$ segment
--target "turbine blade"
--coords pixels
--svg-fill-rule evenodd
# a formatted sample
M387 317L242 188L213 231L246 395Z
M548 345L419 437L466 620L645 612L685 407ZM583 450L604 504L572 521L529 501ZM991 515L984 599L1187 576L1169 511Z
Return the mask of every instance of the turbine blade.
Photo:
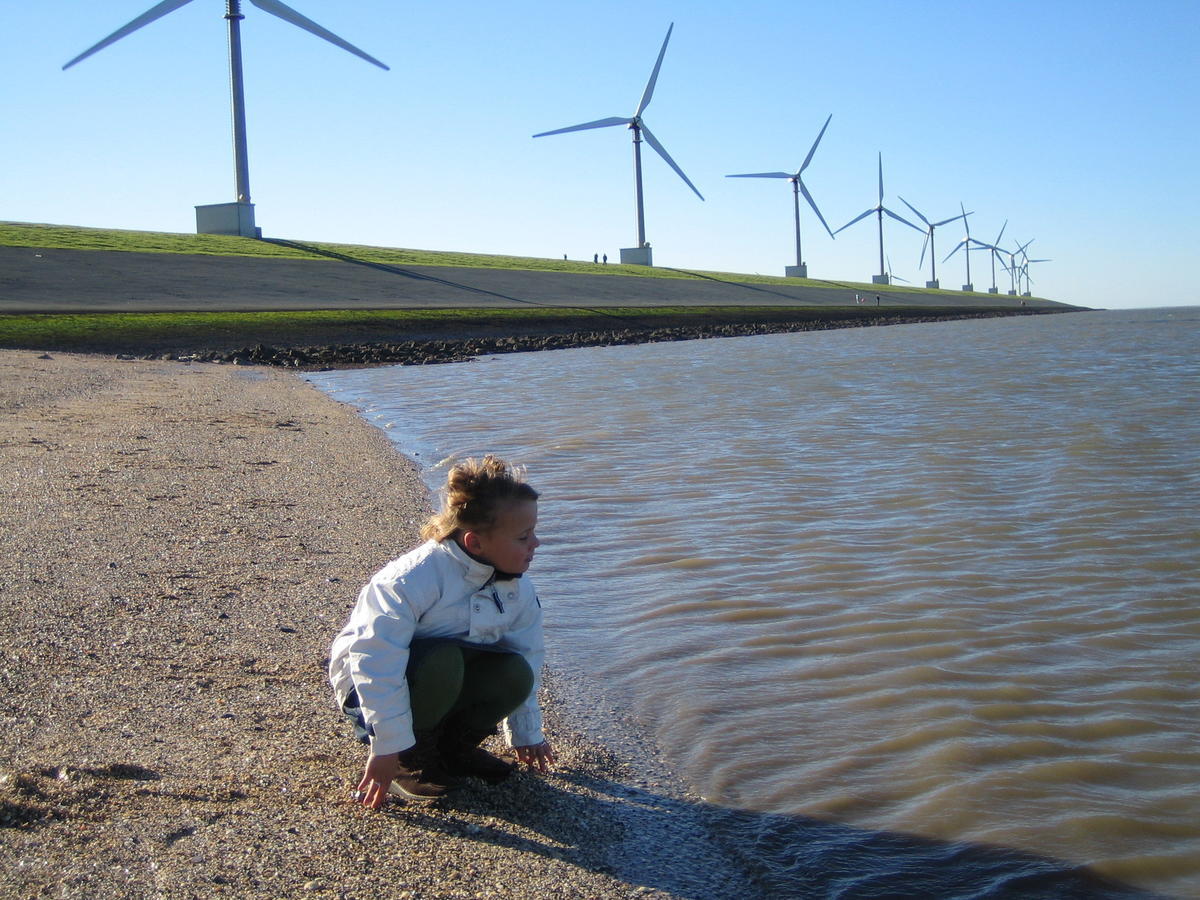
M1001 229L999 234L994 243L998 247L1001 240L1004 232L1007 226L1007 219Z
M801 192L820 221L833 239L833 233L829 228L814 200L807 189L803 182L797 178L797 184Z
M665 149L644 124L642 122L641 127L642 135L651 146L668 164L693 191L702 200L704 200L703 196L669 155Z
M919 270L923 266L923 262L924 256L928 247L929 240L929 236L927 233L923 242L922 249L918 266Z
M277 0L249 0L252 4L262 10L329 42L366 61L385 70L389 70L388 66Z
M834 234L838 233L870 215L876 212L876 208L872 208L865 211L832 233Z
M892 273L892 269L890 261L890 255L886 256L887 269L886 269L889 279L889 280L909 283L907 279L897 276Z
M673 23L671 23L666 34L654 67L641 99L633 117L640 117L643 112L650 102L655 88L657 79L673 28Z
M965 217L960 212L960 214L941 221L939 222L933 223L934 227L939 227ZM968 213L965 215L969 215L973 213Z
M917 231L924 233L922 229L887 208L882 208L882 211L892 218L907 225Z
M965 211L965 206L960 202L961 217L964 223L967 238L970 238L969 221L966 216L970 215Z
M63 71L67 69L91 55L112 44L131 33L183 6L192 0L164 0L153 7L127 24L74 58L62 66Z
M619 125L627 125L632 123L632 119L621 117L610 117L608 118L536 134L532 137L539 137L597 128Z
M769 173L755 173L728 175L725 177L736 178L778 178L789 179L795 176L791 174L782 172L773 172Z
M797 176L803 172L810 163L817 148L832 118L832 113L828 117L804 161L797 173Z
M898 198L928 226L932 227L932 226L928 219L907 201L902 197Z
M942 262L948 261L956 252L966 244L966 239L963 239L955 245L955 246Z
M882 166L882 156L880 151L878 159L878 202L881 207L884 194Z

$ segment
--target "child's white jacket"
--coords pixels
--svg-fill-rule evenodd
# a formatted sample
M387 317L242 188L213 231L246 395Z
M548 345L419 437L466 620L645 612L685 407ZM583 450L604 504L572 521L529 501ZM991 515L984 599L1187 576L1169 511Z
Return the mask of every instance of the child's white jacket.
M362 588L349 621L332 645L329 674L339 709L352 689L356 689L365 722L373 730L372 753L382 755L407 749L415 744L406 671L411 641L415 638L447 638L496 647L523 655L534 674L534 686L527 701L506 719L503 730L511 746L537 745L543 741L541 712L537 700L544 654L541 606L529 577L495 581L495 569L468 556L453 540L427 542L385 566Z

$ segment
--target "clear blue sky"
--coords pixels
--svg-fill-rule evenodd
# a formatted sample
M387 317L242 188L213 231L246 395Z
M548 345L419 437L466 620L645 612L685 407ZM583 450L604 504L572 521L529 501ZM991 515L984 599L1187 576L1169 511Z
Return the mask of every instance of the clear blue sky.
M834 230L876 202L876 154L883 152L886 205L912 219L898 194L936 221L967 205L973 234L991 241L1007 219L1003 244L1033 239L1029 254L1054 260L1033 267L1036 295L1108 308L1196 304L1200 136L1200 4L1194 0L1010 2L746 2L454 3L290 1L289 5L392 66L387 73L245 3L243 24L252 198L265 235L374 245L588 258L635 244L631 148L623 127L534 139L533 133L634 111L669 23L676 25L646 122L707 199L703 203L651 152L645 158L647 236L660 266L781 275L794 254L790 185L785 181L724 178L726 174L797 169L828 114L834 117L804 180ZM61 65L154 4L152 0L46 0L36 4L5 0L0 31L0 68L4 76L0 220L194 232L194 206L234 199L223 0L196 0L63 73ZM872 218L830 239L806 207L802 210L805 258L812 277L866 282L877 269L877 238ZM930 260L918 271L922 235L891 222L884 235L894 274L923 285ZM966 280L962 256L941 262L962 234L957 223L937 231L938 275L944 287ZM976 289L991 285L991 270L982 253L971 260Z

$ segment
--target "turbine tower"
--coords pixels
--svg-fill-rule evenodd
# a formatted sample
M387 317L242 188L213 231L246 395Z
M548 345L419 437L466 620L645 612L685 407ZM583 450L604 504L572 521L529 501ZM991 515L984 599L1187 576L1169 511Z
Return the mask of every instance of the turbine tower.
M962 285L962 291L973 293L974 289L970 273L969 254L972 249L971 245L975 244L982 247L987 245L971 237L969 227L969 222L965 208L960 201L960 207L963 211L961 216L963 220L966 232L965 237L958 242L944 260L946 263L959 249L963 249L966 262L966 283Z
M919 267L922 265L926 249L930 251L931 265L931 273L930 280L926 282L926 288L935 289L939 288L939 283L936 274L936 256L934 238L935 229L961 218L965 221L967 216L974 213L966 213L965 210L958 215L943 220L935 223L929 221L925 216L901 196L901 201L924 222L927 227L926 237L923 243Z
M785 267L785 277L807 278L807 266L803 259L801 243L800 210L799 197L802 194L832 239L833 235L803 181L801 176L810 163L832 117L830 114L800 168L793 174L779 172L727 175L731 178L772 178L789 180L793 185L796 255L796 265Z
M625 124L632 133L634 155L637 232L637 243L635 247L620 249L620 259L623 264L652 265L652 252L645 235L641 154L642 137L692 190L703 202L704 198L644 123L642 115L651 100L673 27L671 23L640 101L632 117L610 117L581 124L535 134L533 138Z
M254 222L254 209L250 195L240 28L241 19L240 0L226 0L226 19L228 23L228 48L232 106L232 122L236 186L234 203L196 206L197 233L220 233L256 237L260 233ZM385 70L388 66L277 0L248 0L256 7L327 41ZM66 63L62 68L67 69L135 31L187 4L192 0L163 0L107 37Z
M883 237L883 213L921 233L920 228L882 205L884 193L882 169L882 156L880 152L878 168L878 201L876 206L863 212L833 233L834 235L872 214L876 214L878 222L880 273L876 276L872 276L872 283L881 284L890 284L890 277L885 268L885 259Z

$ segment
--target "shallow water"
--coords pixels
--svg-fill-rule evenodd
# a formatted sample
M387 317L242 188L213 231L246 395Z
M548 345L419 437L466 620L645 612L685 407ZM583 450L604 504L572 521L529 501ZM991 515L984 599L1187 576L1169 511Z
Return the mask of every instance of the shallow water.
M501 356L467 364L322 373L311 379L339 399L356 404L439 483L450 460L491 451L524 463L540 491L543 546L532 570L548 610L552 665L581 671L627 703L693 789L717 806L770 813L742 833L776 881L825 896L886 896L869 886L900 859L908 878L929 877L936 896L1002 896L1020 889L1019 865L997 875L962 847L1006 847L1052 860L1037 870L1048 896L1062 896L1052 874L1080 864L1138 887L1178 896L1200 895L1200 663L1200 309L1188 308L984 320ZM915 835L889 862L860 850L870 839Z

